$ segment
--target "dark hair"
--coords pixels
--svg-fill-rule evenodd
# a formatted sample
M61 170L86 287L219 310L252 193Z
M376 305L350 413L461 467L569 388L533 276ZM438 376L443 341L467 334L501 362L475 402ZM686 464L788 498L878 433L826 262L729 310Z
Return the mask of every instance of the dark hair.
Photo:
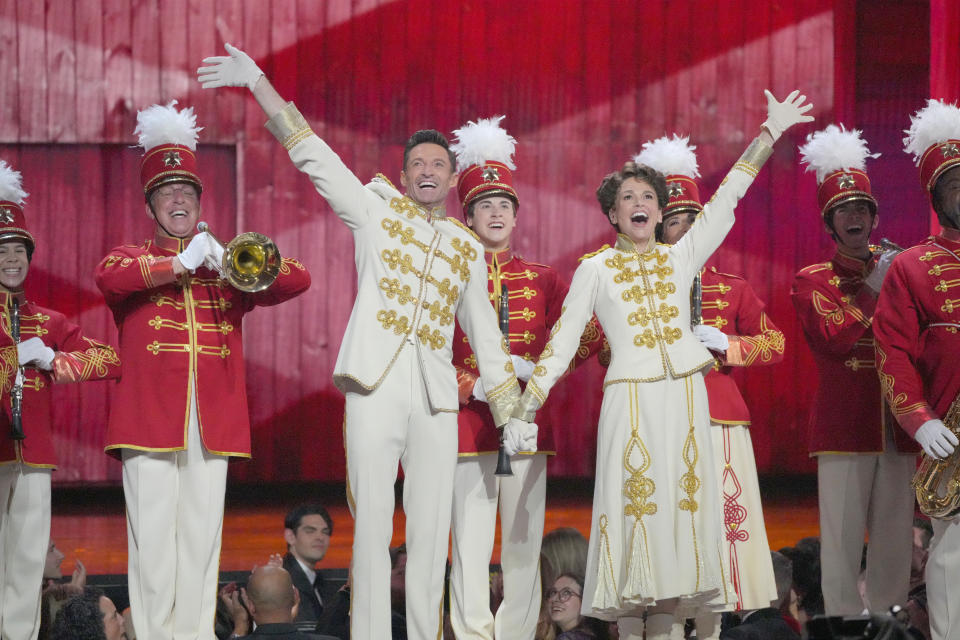
M447 151L449 159L451 163L452 171L456 172L457 166L456 155L450 149L449 144L445 136L435 129L428 129L415 132L407 141L404 148L402 169L406 169L407 164L410 152L415 147L421 144L428 143L439 145Z
M518 200L511 194L503 191L499 191L480 195L482 196L477 197L468 204L465 213L465 220L469 220L474 214L475 205L485 199L495 197L502 197L506 198L512 202L514 207L514 216L517 216L518 204Z
M628 160L619 171L611 173L604 177L596 192L596 196L604 216L608 217L609 212L614 208L619 190L625 180L632 178L646 183L652 187L656 194L659 208L662 209L667 205L669 196L664 175L648 166ZM610 222L617 229L617 224Z
M104 621L104 615L101 611L99 605L100 598L105 595L102 590L89 586L84 588L83 593L69 598L60 609L57 614L51 630L51 637L57 640L106 640Z
M308 515L320 515L325 521L332 535L334 528L334 524L332 519L325 507L318 503L306 503L298 506L289 511L285 516L284 525L285 529L289 529L295 532L301 526L303 518Z

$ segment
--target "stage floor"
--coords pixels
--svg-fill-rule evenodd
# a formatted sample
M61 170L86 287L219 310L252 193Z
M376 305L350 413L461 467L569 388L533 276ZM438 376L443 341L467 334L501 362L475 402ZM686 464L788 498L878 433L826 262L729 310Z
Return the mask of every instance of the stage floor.
M285 485L281 486L232 486L228 488L220 571L245 571L265 562L271 553L284 553L283 522L286 511L301 502L318 501L326 506L334 520L334 531L327 556L321 564L323 568L346 568L350 562L353 522L349 513L343 485ZM125 574L127 570L127 543L125 513L121 489L115 487L90 489L54 488L51 537L66 555L62 568L66 576L72 571L76 559L82 560L89 574ZM811 476L783 478L761 478L761 487L768 538L773 549L791 546L802 537L818 535L816 480ZM588 481L551 480L548 484L545 532L561 527L576 527L586 536L589 532L591 513L592 483ZM393 545L403 542L405 521L398 496L394 525ZM492 563L499 562L500 543L498 534Z

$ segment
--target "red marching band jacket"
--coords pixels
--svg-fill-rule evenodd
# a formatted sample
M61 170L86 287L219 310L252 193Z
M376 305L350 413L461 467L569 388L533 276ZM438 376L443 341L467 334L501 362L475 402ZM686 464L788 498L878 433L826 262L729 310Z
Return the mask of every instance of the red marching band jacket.
M926 420L942 418L960 391L960 231L946 228L938 235L897 255L886 276L876 310L874 329L880 381L885 395L899 424L912 436Z
M140 245L126 245L112 249L96 268L95 278L112 312L119 331L119 348L124 360L123 373L114 395L107 432L106 450L117 456L122 448L146 451L174 451L186 449L192 383L195 379L200 434L205 448L213 454L250 458L251 450L242 343L242 318L255 307L278 304L305 291L310 286L310 273L295 259L284 258L276 281L267 289L256 293L240 292L205 266L177 278L173 272L172 258L186 247L191 238L174 238L159 234Z
M705 377L711 421L726 425L750 425L750 415L746 404L731 374L734 367L758 366L779 363L784 359L785 336L773 323L764 311L764 303L760 301L747 281L741 277L720 272L711 267L701 272L701 303L703 324L713 326L728 335L730 346Z
M560 316L568 286L552 267L524 260L508 249L500 252L484 252L488 266L490 299L495 309L499 307L501 283L508 287L509 322L509 344L511 353L536 362L548 340L550 330ZM465 335L458 324L454 331L453 362L457 369L461 405L458 419L460 456L497 452L499 447L499 435L486 404L472 399L470 395L478 373L475 356ZM587 325L571 369L579 365L600 349L604 338L595 319ZM538 436L537 453L556 454L552 428L538 417Z
M885 450L885 430L892 428L896 449L901 452L917 452L918 446L893 425L889 410L882 397L875 361L872 322L877 299L863 281L874 267L877 257L873 256L866 262L837 252L829 262L807 266L795 275L791 296L819 372L819 383L811 416L808 449L811 454L832 453L879 453Z
M116 378L120 372L120 361L115 350L110 346L84 336L79 328L60 313L24 300L20 293L20 341L37 337L56 352L51 372L26 366L23 378L22 422L25 439L18 441L11 439L11 390L15 380L18 364L17 348L11 336L10 303L13 294L0 291L0 303L3 309L0 336L0 366L2 370L2 389L0 393L0 464L23 463L31 467L55 468L57 463L53 442L51 418L52 384Z

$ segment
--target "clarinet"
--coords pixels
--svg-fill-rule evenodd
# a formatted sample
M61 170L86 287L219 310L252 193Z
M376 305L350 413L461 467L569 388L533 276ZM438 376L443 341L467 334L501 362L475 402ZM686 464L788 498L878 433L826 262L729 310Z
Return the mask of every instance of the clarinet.
M506 284L502 284L500 294L498 312L500 329L509 350L509 319L508 290ZM503 443L503 432L501 430L497 464L495 472L495 476L513 476L510 459L505 450Z
M701 273L698 272L693 281L691 292L691 325L695 326L702 323L702 286Z
M22 427L23 367L18 365L15 381L11 390L11 432L10 437L14 440L22 440L26 437ZM11 336L16 347L20 342L20 321L19 302L14 296L10 312L10 320Z

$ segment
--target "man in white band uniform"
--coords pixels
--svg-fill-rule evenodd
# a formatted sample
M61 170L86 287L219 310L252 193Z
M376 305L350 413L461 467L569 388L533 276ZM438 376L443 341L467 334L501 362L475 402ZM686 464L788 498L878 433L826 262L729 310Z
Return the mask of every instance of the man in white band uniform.
M322 140L316 136L292 103L285 102L249 56L227 44L228 55L206 59L197 73L204 87L247 86L270 119L266 126L287 149L295 166L306 174L354 236L358 292L335 367L334 381L346 397L346 442L348 497L355 519L352 571L351 635L353 640L380 640L390 637L390 561L388 549L393 534L394 488L398 460L405 471L403 499L406 516L406 594L407 629L410 638L437 638L441 632L441 609L457 443L458 389L451 355L455 317L475 347L490 408L510 453L536 449L536 424L509 418L520 393L512 364L487 297L487 274L482 245L473 232L445 214L444 201L457 179L455 160L441 134L432 130L416 132L406 144L401 181L408 193L404 197L383 178L365 187Z

